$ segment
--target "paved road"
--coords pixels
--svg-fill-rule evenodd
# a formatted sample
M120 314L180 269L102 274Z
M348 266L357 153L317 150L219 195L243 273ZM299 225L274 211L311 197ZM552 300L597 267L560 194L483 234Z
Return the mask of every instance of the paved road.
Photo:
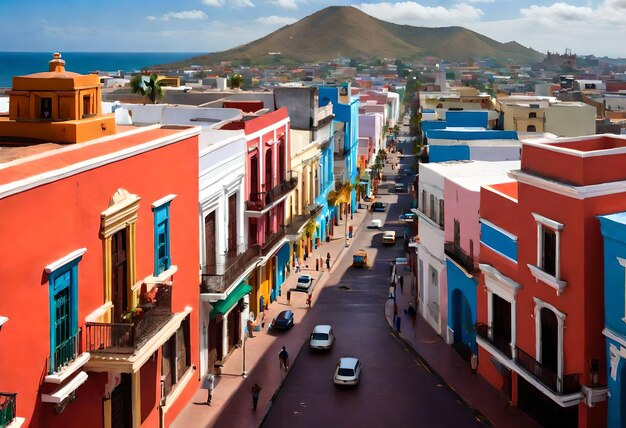
M465 427L482 426L474 417L471 411L458 400L456 395L420 365L407 349L391 335L384 314L384 305L388 295L390 260L402 254L402 238L392 247L381 247L382 232L362 228L351 244L350 254L359 248L366 248L372 267L364 270L350 267L351 257L345 257L342 263L334 269L307 320L306 329L315 324L332 324L337 338L334 348L329 353L315 353L308 350L305 343L270 411L263 426L271 428L340 427ZM357 388L338 388L331 382L337 359L343 356L356 356L362 360L363 379ZM389 219L384 228L397 230L397 236L402 237L403 225L397 221L399 213L409 204L409 195L386 194L385 188L393 188L393 182L389 182L379 194L382 200L391 204L387 213L372 213L372 218ZM409 144L400 144L405 153L410 152ZM390 176L392 172L388 167L386 174Z

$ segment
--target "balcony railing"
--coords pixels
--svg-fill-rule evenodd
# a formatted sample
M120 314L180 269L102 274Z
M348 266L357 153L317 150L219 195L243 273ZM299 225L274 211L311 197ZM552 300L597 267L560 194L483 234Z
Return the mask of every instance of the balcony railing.
M127 323L118 322L114 323L86 323L86 347L88 352L97 352L127 354L131 354L138 350L166 324L174 316L171 309L172 291L172 286L165 284L156 284L154 297L143 302L136 308L126 314Z
M538 362L531 356L519 348L516 348L517 355L516 360L517 364L527 371L543 384L557 394L571 394L581 391L580 378L580 374L570 374L559 378L554 371Z
M223 293L252 263L262 255L260 245L251 245L245 252L241 253L231 260L229 265L223 273L202 274L202 282L200 286L200 293Z
M0 428L4 428L8 426L13 420L16 416L16 393L10 393L0 392Z
M265 235L265 241L262 247L262 255L264 256L268 255L272 248L286 236L285 228L283 225L278 231L269 233Z
M79 328L77 332L58 345L55 349L50 359L49 374L56 373L62 370L66 366L77 358L82 352L82 329Z
M253 211L261 211L278 200L297 186L298 181L296 173L292 171L287 171L285 178L276 186L271 189L271 190L264 192L251 193L248 201L246 201L246 209Z
M459 264L469 273L478 273L478 267L471 256L466 253L463 249L458 246L453 242L445 242L444 246L444 250L446 254Z
M510 359L512 356L510 343L506 340L493 335L493 328L487 325L482 323L478 323L476 327L476 334L483 339L491 344Z

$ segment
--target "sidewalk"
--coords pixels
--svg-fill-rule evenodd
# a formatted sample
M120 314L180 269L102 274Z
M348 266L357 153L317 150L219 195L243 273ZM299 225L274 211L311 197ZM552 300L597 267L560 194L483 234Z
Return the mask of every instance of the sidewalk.
M174 428L206 427L237 428L258 427L269 410L272 402L289 373L279 369L278 354L284 345L290 353L290 364L294 364L299 352L310 332L308 328L300 326L308 311L305 293L291 293L291 302L286 301L287 290L296 287L297 275L293 269L281 287L281 296L267 307L265 313L265 327L260 331L254 331L254 338L245 338L245 368L248 376L243 378L243 348L236 348L225 362L220 375L215 375L215 388L211 407L206 405L207 393L206 389L198 389L191 400L170 426ZM312 307L315 308L318 295L328 279L329 273L325 267L326 254L331 253L331 272L346 254L352 254L353 246L346 247L343 235L345 224L341 220L339 225L335 227L335 237L329 242L323 242L306 260L301 262L301 273L311 274L315 279L312 294ZM290 308L294 313L296 326L290 332L277 332L267 330L271 321L280 311ZM358 209L348 223L353 226L354 234L358 233L368 214L365 204L362 209ZM251 388L256 382L262 387L256 412L252 410ZM321 270L315 270L315 256L322 257L324 262Z

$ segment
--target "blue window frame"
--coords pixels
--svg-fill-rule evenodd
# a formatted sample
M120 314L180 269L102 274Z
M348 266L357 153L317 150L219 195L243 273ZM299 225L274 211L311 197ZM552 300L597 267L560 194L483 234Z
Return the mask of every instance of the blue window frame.
M50 359L49 370L50 374L58 372L66 365L75 359L79 350L78 309L78 264L80 257L49 273L50 338Z
M169 202L160 206L153 208L154 218L154 274L155 276L170 268L171 264L170 247L170 204Z

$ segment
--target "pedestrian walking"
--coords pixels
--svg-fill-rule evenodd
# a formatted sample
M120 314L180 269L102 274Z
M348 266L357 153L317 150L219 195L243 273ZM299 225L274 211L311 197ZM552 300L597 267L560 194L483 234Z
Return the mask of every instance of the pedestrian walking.
M213 374L208 374L205 378L202 387L204 388L202 389L207 389L207 398L206 402L210 407L212 401L214 388L215 386L215 378Z
M254 337L253 332L254 328L254 324L252 320L250 319L248 319L246 324L248 332L248 335L251 339L252 338Z
M279 361L280 369L288 370L289 364L289 354L284 345L279 353Z
M310 308L311 308L312 299L312 295L309 293L307 296L306 303L309 309Z
M395 324L395 321L398 316L398 309L397 304L394 300L393 311L393 318Z
M259 383L255 383L252 387L251 389L252 395L252 400L253 410L256 410L259 397L262 389L258 384Z
M399 283L402 293L403 291L403 277L401 274L399 277Z
M326 265L327 269L330 269L331 256L329 252L328 251L326 258Z
M471 367L471 371L472 375L477 376L478 357L477 356L476 354L472 354L470 361Z
M396 329L399 334L401 331L401 317L396 317Z

